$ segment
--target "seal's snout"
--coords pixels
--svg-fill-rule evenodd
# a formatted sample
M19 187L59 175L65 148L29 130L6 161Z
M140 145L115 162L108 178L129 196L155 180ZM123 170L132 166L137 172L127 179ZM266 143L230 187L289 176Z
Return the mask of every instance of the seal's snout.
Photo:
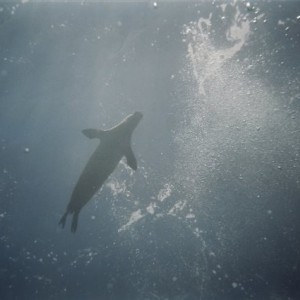
M137 119L140 120L141 120L143 116L142 112L135 112L134 114Z

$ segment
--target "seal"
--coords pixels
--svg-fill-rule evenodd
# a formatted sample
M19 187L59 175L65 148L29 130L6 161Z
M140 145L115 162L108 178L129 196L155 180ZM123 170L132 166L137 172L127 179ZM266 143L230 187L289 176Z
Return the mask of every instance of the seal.
M71 198L67 207L66 211L60 220L59 225L64 228L68 214L74 215L72 216L71 232L75 233L78 225L78 217L81 210L85 205L95 194L101 187L105 181L111 174L113 172L123 156L125 156L128 164L133 170L137 170L137 161L131 147L131 137L134 130L144 115L140 112L136 112L126 117L121 123L108 130L86 129L82 131L84 135L91 139L97 138L100 139L100 143L88 161L80 176L71 196Z

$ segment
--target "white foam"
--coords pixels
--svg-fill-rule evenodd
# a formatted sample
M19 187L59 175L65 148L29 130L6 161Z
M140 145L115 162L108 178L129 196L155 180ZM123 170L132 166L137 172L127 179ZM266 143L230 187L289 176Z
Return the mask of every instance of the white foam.
M118 229L118 232L121 232L129 229L131 225L132 226L135 223L141 219L146 215L142 214L141 209L137 209L139 210L135 211L132 213L130 218L129 221Z

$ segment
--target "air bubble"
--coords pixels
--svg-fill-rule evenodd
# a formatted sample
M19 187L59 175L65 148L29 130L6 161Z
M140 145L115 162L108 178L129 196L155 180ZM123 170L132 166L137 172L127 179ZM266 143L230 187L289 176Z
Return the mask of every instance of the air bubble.
M250 4L252 3L248 2L246 4L246 9L249 11L253 11L254 9L254 7Z

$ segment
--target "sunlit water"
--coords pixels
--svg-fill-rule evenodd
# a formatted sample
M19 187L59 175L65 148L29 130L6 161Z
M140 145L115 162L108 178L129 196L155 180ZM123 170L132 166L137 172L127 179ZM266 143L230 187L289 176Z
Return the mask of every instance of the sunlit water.
M117 170L95 197L80 218L80 228L85 226L85 218L89 218L100 233L91 232L85 241L86 247L77 247L76 241L66 236L70 246L68 250L58 251L54 242L35 239L32 246L23 245L16 254L7 257L12 264L20 262L25 270L31 262L30 272L35 275L24 275L25 282L40 287L48 288L52 298L69 292L71 284L59 283L57 273L63 279L68 276L72 279L73 271L80 270L77 282L89 272L100 269L112 257L115 264L106 268L116 270L104 287L113 294L123 253L129 256L125 271L130 268L129 280L141 299L164 299L157 290L165 287L178 294L178 299L183 299L191 294L206 300L212 295L211 282L218 282L221 291L236 290L246 299L252 298L251 280L257 280L267 286L267 279L256 271L250 276L233 272L240 267L234 263L247 260L245 241L265 226L272 229L278 225L271 221L279 219L280 208L271 202L277 195L284 196L290 189L300 192L299 173L299 112L293 107L300 97L298 89L287 97L289 88L299 83L288 78L284 89L278 91L256 75L256 71L267 58L241 55L255 33L251 28L253 22L264 21L264 14L255 8L240 10L241 5L234 5L229 18L220 19L227 27L224 40L216 44L213 14L181 26L181 36L185 51L183 55L183 66L176 76L177 84L183 87L178 112L173 116L178 122L172 133L174 160L171 173L164 178L151 166L139 156L139 170L135 174L123 160ZM18 184L14 175L4 168L0 189L9 197L16 193ZM257 257L264 253L266 259L275 257L271 251L275 243L263 231L258 242ZM135 55L132 46L142 35L143 30L137 29L127 39L116 55ZM8 233L1 236L1 241L8 251L15 246ZM114 65L108 75L108 81L116 75L118 68ZM0 210L0 221L6 219L11 212ZM24 145L24 155L32 155L31 147ZM53 274L44 271L43 266L51 266ZM193 292L180 288L188 286L190 280ZM10 14L15 14L19 6L13 6ZM2 268L0 274L5 277L8 269ZM112 229L102 228L106 220ZM160 5L154 2L152 7L159 11ZM1 140L2 150L6 148L6 140ZM220 5L220 9L225 13L226 5ZM151 278L159 273L157 282ZM279 25L288 26L281 19ZM105 234L114 235L106 240ZM102 81L101 86L110 84ZM111 62L116 57L112 53ZM59 214L52 217L59 219ZM236 244L243 249L236 249ZM12 284L9 289L15 288Z
M254 75L254 71L261 63L254 58L239 59L238 55L253 33L250 29L250 19L237 8L226 33L226 44L216 46L213 42L211 24L211 16L185 25L182 31L183 39L186 45L186 66L181 72L181 79L186 87L186 98L182 100L182 110L178 118L180 125L174 137L175 145L175 162L173 174L162 186L148 206L134 211L126 223L118 231L131 230L133 226L139 226L140 220L149 215L156 220L170 216L174 217L193 233L195 246L198 250L194 261L189 264L190 272L195 272L194 276L198 278L199 290L201 295L212 274L234 289L238 289L246 296L250 294L241 282L237 282L226 273L217 257L222 257L234 243L234 239L241 239L247 230L247 224L251 218L268 219L273 217L272 206L265 200L271 198L282 190L282 182L288 181L299 191L299 145L297 141L299 134L299 117L298 112L288 107L287 101L282 101L281 94L276 93L261 80ZM248 215L243 229L235 228L244 222L238 211ZM211 234L210 227L214 227L214 234L217 244L206 238ZM262 19L265 15L257 11L255 19ZM178 259L182 258L178 251Z

